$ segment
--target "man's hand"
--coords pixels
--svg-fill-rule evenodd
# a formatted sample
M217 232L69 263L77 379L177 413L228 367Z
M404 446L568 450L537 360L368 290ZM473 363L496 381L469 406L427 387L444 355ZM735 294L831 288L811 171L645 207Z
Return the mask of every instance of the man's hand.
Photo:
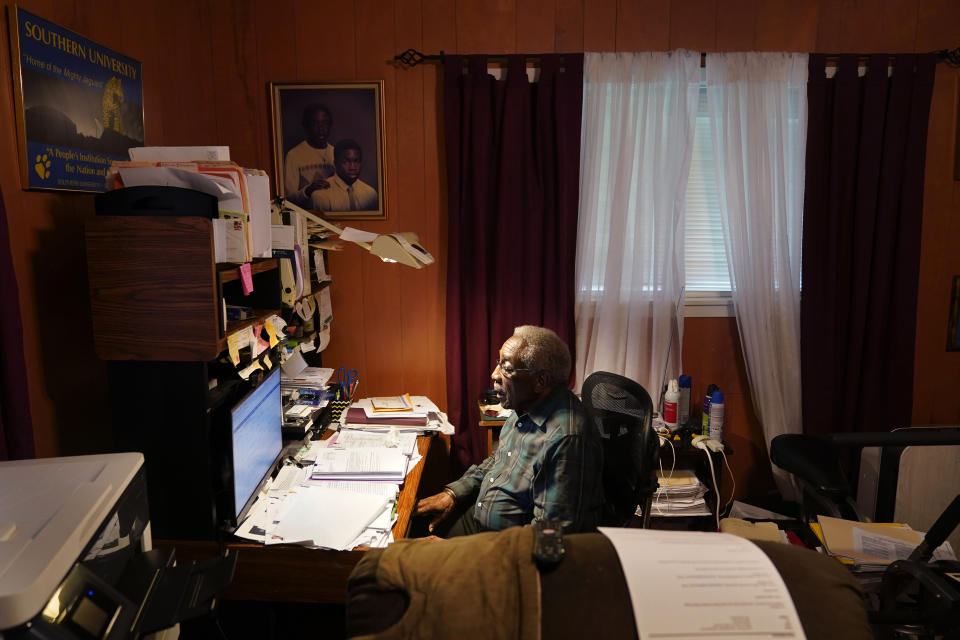
M453 510L455 502L451 495L445 491L419 500L414 511L415 516L433 513L437 514L429 524L428 529L431 533L434 531L435 526L447 518Z
M309 198L315 190L322 189L326 189L330 188L328 181L324 179L318 178L309 185L304 189L304 194Z

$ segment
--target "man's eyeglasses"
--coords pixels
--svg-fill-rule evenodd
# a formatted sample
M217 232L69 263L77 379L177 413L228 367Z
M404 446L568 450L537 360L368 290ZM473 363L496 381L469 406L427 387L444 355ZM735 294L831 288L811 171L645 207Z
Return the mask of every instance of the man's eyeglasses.
M495 363L494 372L498 369L505 378L511 378L520 372L528 372L537 371L537 369L529 368L518 368L503 360L500 360Z

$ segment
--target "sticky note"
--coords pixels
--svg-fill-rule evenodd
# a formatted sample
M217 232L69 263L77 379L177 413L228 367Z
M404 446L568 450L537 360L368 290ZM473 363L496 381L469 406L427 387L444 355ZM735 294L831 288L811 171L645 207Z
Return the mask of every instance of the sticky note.
M229 336L227 340L229 356L232 363L236 366L240 364L239 349L239 342L240 338L239 334L236 333Z
M254 290L251 267L250 263L244 263L239 268L242 289L243 295L249 295Z
M255 338L254 355L257 356L265 350L269 346L267 342L263 340L261 336L264 325L258 323L253 330Z
M275 346L279 341L277 337L276 331L276 327L271 323L267 322L264 326L269 338L269 343L271 347Z

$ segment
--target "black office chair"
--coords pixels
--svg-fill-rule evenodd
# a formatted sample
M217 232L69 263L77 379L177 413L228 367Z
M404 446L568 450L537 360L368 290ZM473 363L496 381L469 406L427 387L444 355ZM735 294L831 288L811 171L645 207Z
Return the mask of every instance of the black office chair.
M852 520L870 522L869 518L861 512L853 498L854 492L843 471L839 451L831 441L803 434L782 434L772 439L770 449L771 462L794 475L801 490L800 517L805 522L815 521L818 514Z
M786 434L775 437L771 442L770 454L772 462L795 476L803 490L801 513L804 520L810 522L819 514L859 521L870 521L853 500L853 490L842 469L839 447L881 447L881 453L875 518L880 521L893 521L900 456L908 446L960 445L960 429L953 427L910 428L888 432L838 433L824 439L802 434ZM879 596L869 614L870 621L877 626L878 637L887 638L908 629L916 638L960 637L960 589L954 576L960 575L960 561L931 561L932 553L960 523L960 495L957 495L929 530L922 544L916 548L908 559L892 563L883 574Z
M600 431L604 445L604 464L603 475L605 502L601 524L607 526L625 526L635 514L638 506L642 506L642 526L647 527L653 496L658 486L655 474L659 452L659 439L651 424L653 409L650 395L637 382L616 374L605 372L596 372L589 375L582 386L582 400L588 414Z
M892 521L894 517L900 458L906 447L960 445L960 426L939 427L912 427L886 432L835 433L825 439L804 434L785 434L775 437L771 442L770 453L772 462L795 476L803 489L801 517L808 522L819 514L859 521ZM879 447L881 451L875 511L864 514L854 501L855 489L844 474L840 452L841 447L860 449L867 447Z

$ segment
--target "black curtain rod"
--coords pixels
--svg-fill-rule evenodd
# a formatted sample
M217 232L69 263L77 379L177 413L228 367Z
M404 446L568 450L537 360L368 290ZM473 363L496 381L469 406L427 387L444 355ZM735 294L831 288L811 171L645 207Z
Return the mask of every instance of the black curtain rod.
M411 48L395 56L394 60L408 67L413 67L425 62L442 62L445 58L444 52L428 55ZM952 67L960 67L960 47L949 50L945 49L936 52L939 61L944 62ZM490 59L499 60L506 59L509 54L481 54ZM541 58L541 54L526 54L526 60L537 60ZM830 60L835 61L841 54L825 54ZM701 51L701 63L708 54ZM867 56L861 56L865 60Z

